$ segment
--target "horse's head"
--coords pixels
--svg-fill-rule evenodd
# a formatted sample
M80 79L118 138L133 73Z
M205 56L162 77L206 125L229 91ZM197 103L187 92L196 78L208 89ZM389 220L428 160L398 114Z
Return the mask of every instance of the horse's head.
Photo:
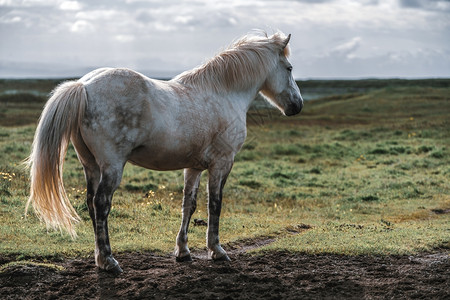
M278 58L274 68L270 70L261 91L268 99L272 103L279 108L281 112L287 116L297 115L302 110L303 104L303 100L301 96L300 91L292 75L292 66L288 59L289 50L288 45L291 35L286 38L284 38L276 44L280 45L277 52Z

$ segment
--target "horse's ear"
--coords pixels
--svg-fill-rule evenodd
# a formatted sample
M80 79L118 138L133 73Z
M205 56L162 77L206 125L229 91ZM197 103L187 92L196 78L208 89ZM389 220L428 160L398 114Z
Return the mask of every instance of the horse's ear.
M286 47L288 44L290 40L291 36L291 34L289 34L287 38L284 40L283 45L283 49L286 48Z

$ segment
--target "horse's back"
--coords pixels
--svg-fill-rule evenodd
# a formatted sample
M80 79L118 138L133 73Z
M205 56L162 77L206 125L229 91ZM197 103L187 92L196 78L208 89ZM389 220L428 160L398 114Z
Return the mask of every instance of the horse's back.
M134 97L140 93L143 94L147 93L152 83L151 79L135 71L124 68L102 68L93 71L83 76L80 80L85 86L89 96L96 97L107 97L111 95L118 96L134 96Z

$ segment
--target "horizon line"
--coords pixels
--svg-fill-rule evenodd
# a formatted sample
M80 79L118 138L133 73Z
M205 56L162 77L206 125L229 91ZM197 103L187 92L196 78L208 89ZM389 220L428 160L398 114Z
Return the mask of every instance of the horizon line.
M331 77L302 77L294 78L295 81L336 81L343 80L341 81L350 80L415 80L450 79L450 75L446 77L442 76L353 76ZM0 75L0 80L66 80L80 78L85 75L77 76L13 76L4 76ZM170 80L175 77L163 76L149 76L142 72L142 74L152 79L161 80Z

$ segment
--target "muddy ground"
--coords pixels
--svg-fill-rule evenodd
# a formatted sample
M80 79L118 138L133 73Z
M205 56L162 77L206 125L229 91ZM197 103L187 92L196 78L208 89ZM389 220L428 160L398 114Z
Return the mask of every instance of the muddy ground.
M228 249L232 262L216 263L206 260L206 251L193 251L193 262L185 263L177 263L172 255L163 256L148 252L140 253L123 253L116 256L125 272L116 277L99 270L95 267L93 258L63 259L52 263L64 267L60 270L51 267L33 264L22 264L3 267L0 273L0 299L324 299L328 298L363 299L414 299L450 299L450 259L448 249L414 256L353 256L297 254L281 252L268 252L256 257L245 253L246 245L240 245ZM0 257L0 261L2 265L15 259L11 257ZM271 241L268 240L259 242L263 244Z

